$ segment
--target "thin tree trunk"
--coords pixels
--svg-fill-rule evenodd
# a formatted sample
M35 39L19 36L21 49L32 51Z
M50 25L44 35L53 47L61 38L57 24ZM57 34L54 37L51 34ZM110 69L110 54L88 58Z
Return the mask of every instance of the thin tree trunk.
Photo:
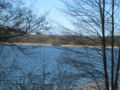
M114 86L114 90L118 90L118 80L119 76L120 64L120 47L119 45L118 57L117 68L116 72L116 76Z
M108 90L109 90L109 83L108 74L107 67L106 54L106 45L105 32L105 0L103 0L102 4L103 2L103 8L102 10L101 4L101 0L99 0L99 4L101 17L102 31L102 38L103 36L102 41L102 47L103 45L102 49L103 55L103 59L104 73L105 85L105 89Z
M112 30L111 35L112 33L111 40L111 90L114 90L114 69L115 71L114 62L114 2L115 4L114 0L112 0L112 17L111 15L112 19Z

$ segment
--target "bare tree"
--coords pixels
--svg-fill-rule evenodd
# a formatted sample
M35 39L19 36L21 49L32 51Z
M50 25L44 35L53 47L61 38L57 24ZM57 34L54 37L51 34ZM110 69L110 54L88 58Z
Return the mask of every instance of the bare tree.
M28 7L27 9L22 2L18 2L17 0L16 1L8 0L7 1L1 0L0 3L1 6L0 11L1 15L0 13L0 27L1 35L1 39L5 40L6 38L6 40L10 38L19 36L29 33L43 32L48 30L50 29L50 25L47 20L47 14L49 13L46 13L40 16L35 15L32 10L31 11Z
M115 43L116 41L114 37L115 37L116 33L120 32L119 31L119 9L120 11L119 4L119 0L69 0L69 2L65 1L61 1L65 4L65 9L63 10L66 14L70 16L72 24L75 26L76 31L74 30L68 29L70 28L64 28L66 29L80 35L81 34L84 36L85 35L96 35L98 39L96 40L92 39L97 43L100 39L101 45L100 43L101 49L103 51L99 52L101 56L102 65L104 76L104 80L105 90L110 90L111 87L111 90L118 90L118 82L120 65L119 54L119 50L117 50L118 55L115 55L116 50L115 49ZM111 48L111 53L112 54L108 55L107 48L107 44L106 37L108 34L111 38L110 40L111 44L110 46ZM118 42L116 46L118 47L117 49L119 49L119 45L119 43ZM109 56L110 58L107 57ZM81 33L79 33L80 31ZM78 53L80 53L79 51ZM111 71L111 75L110 73ZM88 39L89 41L89 38ZM118 59L115 59L116 58Z
M30 48L27 49L27 47L18 47L20 46L13 44L15 43L10 40L11 39L15 37L23 36L27 34L30 35L28 34L39 32L44 32L50 29L50 25L47 18L48 13L44 13L43 15L39 16L35 15L31 9L27 8L26 7L22 1L18 0L0 0L0 42L7 42L13 45L0 45L0 57L1 55L0 62L0 78L4 79L6 79L2 77L5 76L8 78L10 73L14 71L12 70L15 69L15 65L14 64L17 64L17 62L16 62L13 64L9 61L12 61L13 58L12 58L8 57L10 52L15 52L15 55L13 56L17 56L17 50L18 50L23 53L21 54L28 55L29 52L26 53L26 50L30 50ZM7 63L11 64L10 66L6 64ZM11 51L9 50L10 48L11 50ZM22 39L24 39L23 37ZM9 60L7 59L9 58ZM17 69L17 66L16 67Z

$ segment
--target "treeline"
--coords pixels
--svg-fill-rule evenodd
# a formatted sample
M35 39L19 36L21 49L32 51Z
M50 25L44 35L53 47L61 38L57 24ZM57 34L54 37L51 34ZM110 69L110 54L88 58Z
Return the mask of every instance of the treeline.
M0 42L8 42L23 43L38 43L45 44L60 45L90 45L94 46L98 45L97 46L101 45L101 43L102 43L100 39L103 39L97 36L84 36L80 35L82 36L76 35L45 35L40 33L36 33L36 35L29 34L24 32L20 30L14 29L16 28L5 27L1 26L0 29ZM111 43L111 38L110 36L106 36L106 44L109 46ZM120 38L120 36L115 36L115 45L119 44Z
M26 35L11 38L8 40L12 42L23 43L38 43L45 44L60 45L90 45L94 46L98 45L97 46L101 45L102 42L101 41L99 37L93 36L86 36L70 35L41 35L43 34L39 35L35 35L25 34ZM106 42L108 43L105 43L109 46L111 44L111 40L110 38L112 37L108 36L106 38ZM115 45L116 45L118 44L120 40L120 36L116 36L115 39Z
M17 38L19 36L23 36L21 35L27 34L25 32L19 29L9 27L5 26L2 26L1 24L0 29L0 41L3 42L7 42L12 38L16 37Z

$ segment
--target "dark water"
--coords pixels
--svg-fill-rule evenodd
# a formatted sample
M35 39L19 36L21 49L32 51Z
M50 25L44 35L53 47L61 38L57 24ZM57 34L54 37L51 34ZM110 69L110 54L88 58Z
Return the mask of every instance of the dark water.
M55 70L58 63L58 61L62 61L63 58L68 58L68 60L70 59L83 61L87 61L98 64L100 63L98 62L99 60L101 64L102 59L101 54L101 49L99 48L90 48L74 47L67 47L51 46L18 46L4 45L0 45L1 49L0 56L1 64L2 62L5 67L7 64L7 67L11 66L12 63L16 64L16 66L19 66L23 72L33 72L37 74L38 74L42 71L39 70L43 68L40 67L44 67L41 65L45 64L47 69L51 71L52 73ZM110 57L110 49L107 49L108 57L109 59ZM19 73L13 73L16 74L21 75L20 71Z
M40 78L44 76L43 74L48 73L49 73L47 79L47 83L54 79L52 78L57 76L55 75L60 75L59 77L61 77L60 72L61 73L66 72L72 73L71 74L83 73L82 69L78 68L78 67L82 66L87 69L89 69L89 67L87 66L81 65L83 64L74 63L74 61L78 61L92 64L94 65L94 69L92 70L97 70L101 71L103 70L102 65L102 59L101 54L102 56L101 49L99 48L92 48L74 47L68 47L50 46L34 46L26 45L28 46L21 45L23 46L4 45L0 45L0 73L2 73L0 79L15 79L16 77L23 76L33 75L40 76ZM107 49L107 60L110 60L110 49ZM72 64L68 61L70 61L72 60L75 65ZM117 52L117 49L114 51ZM110 64L108 61L108 65ZM53 80L52 82L54 82ZM70 80L69 82L71 82ZM117 56L117 53L116 54Z

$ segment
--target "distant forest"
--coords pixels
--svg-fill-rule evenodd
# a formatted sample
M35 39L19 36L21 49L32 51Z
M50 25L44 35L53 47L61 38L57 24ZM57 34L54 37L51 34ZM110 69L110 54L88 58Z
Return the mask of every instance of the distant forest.
M5 27L0 27L0 32L1 36L0 34L1 39L0 42L8 42L23 43L36 43L47 44L58 45L56 46L63 45L88 45L97 46L101 45L102 42L99 41L101 41L99 37L97 36L85 36L79 35L81 36L77 35L47 35L39 33L37 33L34 35L26 33L20 30L17 30L13 28ZM107 45L109 46L111 43L110 39L112 38L110 36L106 36ZM115 36L115 45L117 45L120 40L120 36Z

